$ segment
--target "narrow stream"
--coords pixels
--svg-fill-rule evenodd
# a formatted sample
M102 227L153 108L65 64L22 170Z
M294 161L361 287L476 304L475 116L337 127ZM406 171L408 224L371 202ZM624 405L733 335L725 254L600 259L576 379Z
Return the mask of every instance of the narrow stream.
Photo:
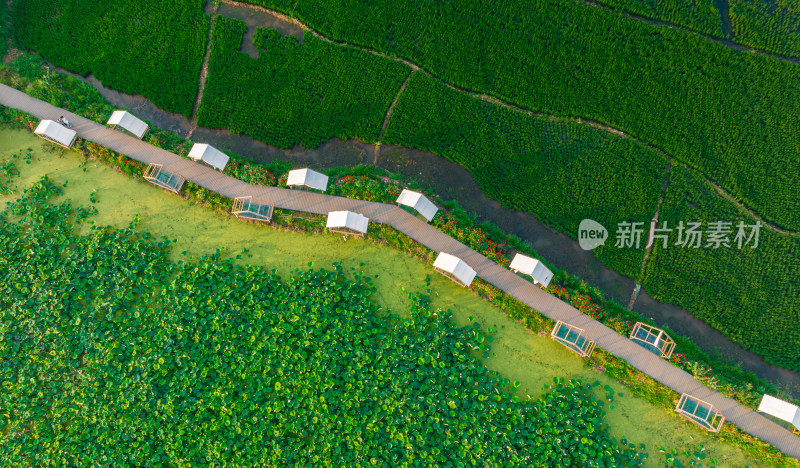
M412 178L447 200L456 200L465 210L478 216L481 221L488 221L528 242L541 255L556 266L582 278L620 304L627 305L635 286L634 281L603 266L590 252L582 250L576 241L553 230L528 213L509 210L484 195L467 170L430 152L395 146L382 146L377 160L378 167ZM765 363L762 358L731 341L721 333L682 308L658 302L642 289L633 307L634 311L691 339L709 354L721 356L740 367L791 391L796 397L800 397L800 374ZM245 135L237 135L225 130L197 127L190 140L210 144L220 149L233 152L259 162L282 160L291 162L295 167L308 166L322 170L340 166L350 167L374 162L374 146L360 141L334 139L313 150L298 146L288 150L271 146ZM155 126L186 138L191 127L190 121L181 115L164 112L144 97L124 94L106 87L94 76L83 77L56 67L57 72L67 74L94 86L110 104L125 108ZM246 21L248 32L244 42L252 44L252 35L258 27L276 28L282 33L302 37L302 31L295 25L283 22L270 15L246 8L222 4L218 14ZM242 50L252 56L258 52L243 45Z
M729 40L733 40L732 26L729 14L729 9L730 11L728 0L714 0L714 5L719 13L722 26L722 31L725 38Z

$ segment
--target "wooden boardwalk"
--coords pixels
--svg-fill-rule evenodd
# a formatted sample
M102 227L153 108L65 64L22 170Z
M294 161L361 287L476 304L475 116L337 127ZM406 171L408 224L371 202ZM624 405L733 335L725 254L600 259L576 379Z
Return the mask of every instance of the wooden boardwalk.
M346 210L361 213L372 221L389 225L436 252L446 252L461 258L475 270L478 276L553 320L559 320L584 329L599 346L670 388L679 393L686 393L710 403L725 416L726 420L752 435L771 444L786 454L800 459L800 438L767 418L706 387L691 376L569 305L448 236L397 206L295 190L251 185L228 176L207 166L188 160L144 142L34 98L0 83L0 104L23 111L40 119L56 119L63 114L72 123L79 136L144 163L156 163L194 183L231 199L250 195L268 202L278 208L326 215L329 211Z

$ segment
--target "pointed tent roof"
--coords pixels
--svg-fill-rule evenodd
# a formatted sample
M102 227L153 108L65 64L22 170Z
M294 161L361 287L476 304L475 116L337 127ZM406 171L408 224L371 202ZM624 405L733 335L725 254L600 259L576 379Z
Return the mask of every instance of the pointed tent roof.
M517 253L509 266L509 269L513 270L529 275L538 283L547 288L552 278L553 274L540 260L536 259Z
M758 409L758 411L771 415L785 421L792 423L796 428L800 429L800 408L795 405L767 395L764 395Z
M43 136L53 141L66 147L70 147L76 136L77 135L75 131L67 128L60 124L51 120L42 120L38 125L34 131L35 135Z
M145 122L126 111L122 110L115 110L106 124L111 125L116 125L128 131L140 139L144 136L149 126Z
M476 272L462 260L455 256L442 252L438 256L434 262L433 266L451 274L464 284L469 286L476 276Z
M369 220L368 218L360 214L348 211L335 211L329 213L328 216L326 226L328 228L348 228L363 233L367 233Z
M413 208L429 221L431 221L439 209L432 202L421 193L404 189L401 193L397 200L397 203L403 205L408 206Z
M188 154L188 157L194 160L200 160L222 171L229 161L229 156L213 147L207 144L195 143Z
M289 171L287 179L287 186L306 186L315 189L320 190L324 192L327 188L329 178L325 175L307 168L299 169Z

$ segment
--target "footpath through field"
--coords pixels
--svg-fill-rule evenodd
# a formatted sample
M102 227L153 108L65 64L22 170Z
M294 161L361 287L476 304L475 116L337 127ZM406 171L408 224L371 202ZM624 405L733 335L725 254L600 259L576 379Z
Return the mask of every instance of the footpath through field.
M231 199L242 196L252 196L272 204L278 208L326 215L329 211L346 210L360 213L375 222L389 225L436 252L445 252L459 257L474 269L478 276L553 320L559 320L584 329L601 348L626 361L634 367L677 392L686 393L710 403L731 423L793 457L800 458L800 438L762 415L726 397L707 388L689 374L665 361L607 327L459 242L397 206L282 188L251 185L235 179L207 166L192 161L29 96L8 86L0 85L0 105L17 109L41 119L57 120L62 114L67 117L80 137L96 143L141 162L162 164L165 170L179 174L187 180Z

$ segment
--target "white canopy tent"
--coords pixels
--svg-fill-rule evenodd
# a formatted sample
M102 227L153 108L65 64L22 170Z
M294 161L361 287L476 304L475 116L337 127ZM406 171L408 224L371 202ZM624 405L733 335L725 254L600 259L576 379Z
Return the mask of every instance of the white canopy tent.
M213 147L207 144L196 143L192 148L188 154L188 157L196 161L201 161L222 171L229 161L229 156Z
M476 275L475 271L461 259L452 255L443 252L438 255L433 264L434 268L452 279L466 287L468 287L474 279Z
M361 236L367 233L369 221L369 219L361 214L348 211L335 211L328 214L326 226L331 232L336 232Z
M401 193L397 200L397 204L408 206L413 208L429 221L431 221L439 209L430 200L420 193L404 189Z
M554 274L539 260L517 253L510 264L509 269L515 272L526 274L532 277L535 283L547 288Z
M764 395L757 411L768 414L782 420L792 423L799 432L800 430L800 408L795 405L767 395Z
M326 191L329 178L325 175L307 168L288 171L287 186L304 186L322 191L322 192Z
M42 120L38 125L34 131L35 134L47 140L59 145L70 148L76 138L77 133L52 120Z
M141 140L148 129L147 124L130 113L123 110L118 110L113 112L107 123L109 125L122 128Z

